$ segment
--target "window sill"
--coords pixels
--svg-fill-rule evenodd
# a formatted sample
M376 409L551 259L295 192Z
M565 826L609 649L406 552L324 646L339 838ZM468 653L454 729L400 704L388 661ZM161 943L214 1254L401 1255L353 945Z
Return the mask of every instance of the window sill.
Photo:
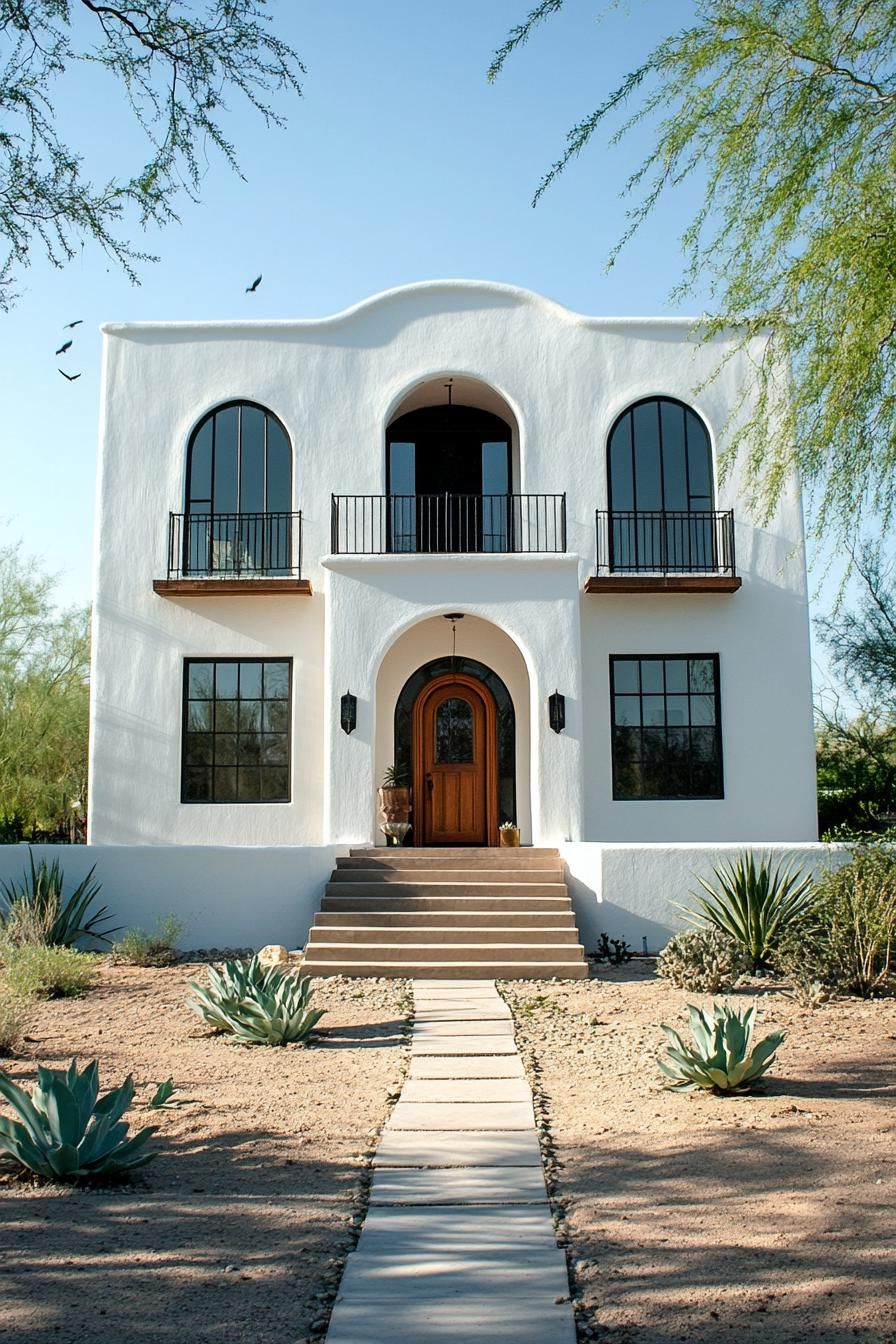
M586 581L584 592L589 593L645 593L668 592L699 593L734 593L743 585L740 576L718 575L618 575L592 576Z
M251 594L266 595L313 596L310 580L287 577L228 578L207 577L203 578L153 580L153 592L163 597L194 596L230 596Z

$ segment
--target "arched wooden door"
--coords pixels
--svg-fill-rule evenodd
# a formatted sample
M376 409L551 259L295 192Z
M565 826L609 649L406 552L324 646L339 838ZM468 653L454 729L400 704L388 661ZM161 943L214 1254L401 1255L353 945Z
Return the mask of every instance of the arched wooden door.
M490 690L470 676L447 674L423 687L414 705L413 724L414 826L416 843L428 846L480 846L497 844L497 763L496 708Z

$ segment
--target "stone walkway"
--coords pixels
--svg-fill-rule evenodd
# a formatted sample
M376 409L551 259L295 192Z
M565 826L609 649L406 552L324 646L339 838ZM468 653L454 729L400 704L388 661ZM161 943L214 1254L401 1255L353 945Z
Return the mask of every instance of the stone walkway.
M356 1250L349 1256L331 1319L326 1344L422 1344L429 1341L503 1341L515 1344L576 1344L564 1251L557 1247L544 1180L530 1089L514 1041L511 1013L490 981L413 981L416 1010L410 1072L377 1150L369 1209Z

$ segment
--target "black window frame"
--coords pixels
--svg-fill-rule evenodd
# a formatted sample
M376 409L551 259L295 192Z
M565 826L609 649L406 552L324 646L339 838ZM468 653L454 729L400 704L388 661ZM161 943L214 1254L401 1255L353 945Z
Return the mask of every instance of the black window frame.
M678 652L674 653L643 653L613 654L609 656L609 679L612 801L627 802L657 801L666 802L718 801L725 798L725 789L721 695L720 654L705 652ZM617 784L617 768L627 763L617 761L617 728L629 726L616 723L616 695L636 695L643 703L645 697L661 694L665 702L671 694L682 694L667 691L667 674L664 666L662 692L644 691L641 668L638 675L639 687L637 693L624 690L617 692L615 671L616 663L627 662L676 662L707 661L713 664L714 688L714 725L694 724L689 717L686 727L715 727L715 758L717 765L719 786L718 792L660 793L620 793ZM643 741L638 763L644 764ZM640 717L642 732L644 728L642 703ZM685 694L688 701L694 693L689 689ZM668 719L663 726L668 730Z
M607 435L606 445L607 495L609 512L630 512L635 514L667 511L665 455L662 410L663 404L683 409L685 490L688 500L687 509L672 511L690 513L710 513L716 509L717 485L712 438L707 424L693 406L673 396L658 394L642 398L628 405L615 418ZM641 509L638 504L638 453L634 430L634 412L646 406L655 406L657 419L657 452L659 467L659 490L661 503L659 510ZM613 500L612 448L614 436L627 417L631 418L630 438L631 442L632 507L627 510L616 510ZM697 422L705 438L707 471L709 495L695 494L691 488L690 461L689 414ZM708 500L705 505L695 505L694 500Z
M292 802L293 784L293 658L289 656L268 656L262 657L220 656L207 654L190 656L183 659L182 682L181 749L180 800L182 805L216 806L223 805L254 806L281 806ZM187 771L189 767L187 758L189 710L191 699L189 692L190 668L195 665L209 663L215 666L253 664L263 667L270 664L279 664L287 666L288 684L286 700L287 716L285 733L287 758L284 766L280 764L269 766L253 763L252 769L286 769L287 789L285 797L273 798L208 797L200 798L187 796ZM213 793L215 778L215 739L220 736L233 736L239 738L239 730L231 734L219 733L213 725L208 734L213 740L211 764L207 767L211 772ZM252 699L260 699L262 706L267 700L263 692L264 676L262 672L262 695ZM239 705L243 697L238 694L232 703ZM219 701L215 693L209 700L213 705ZM280 702L284 697L269 697L272 702ZM236 772L239 768L239 761L233 767Z
M243 486L243 472L242 467L243 445L242 412L246 410L258 411L265 417L263 455L261 470L263 509L247 511L254 514L291 513L294 496L295 450L291 437L279 416L263 404L242 398L235 398L217 405L202 415L192 428L188 439L184 488L184 513L189 514L243 513L241 497ZM215 510L214 505L217 417L230 410L237 410L236 468L237 510ZM284 436L289 456L289 476L284 507L273 509L269 508L269 421L273 421ZM193 455L196 441L207 423L211 423L210 497L196 495L193 491Z

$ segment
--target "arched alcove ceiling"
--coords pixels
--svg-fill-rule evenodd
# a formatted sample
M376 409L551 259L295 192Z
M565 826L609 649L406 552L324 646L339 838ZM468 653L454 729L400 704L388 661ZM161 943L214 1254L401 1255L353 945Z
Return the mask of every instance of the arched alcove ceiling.
M412 411L432 406L447 404L448 396L446 385L452 378L451 391L453 405L476 408L498 416L516 430L516 417L505 399L493 388L486 383L470 377L445 374L422 382L413 388L394 409L389 421L390 425L400 417Z

